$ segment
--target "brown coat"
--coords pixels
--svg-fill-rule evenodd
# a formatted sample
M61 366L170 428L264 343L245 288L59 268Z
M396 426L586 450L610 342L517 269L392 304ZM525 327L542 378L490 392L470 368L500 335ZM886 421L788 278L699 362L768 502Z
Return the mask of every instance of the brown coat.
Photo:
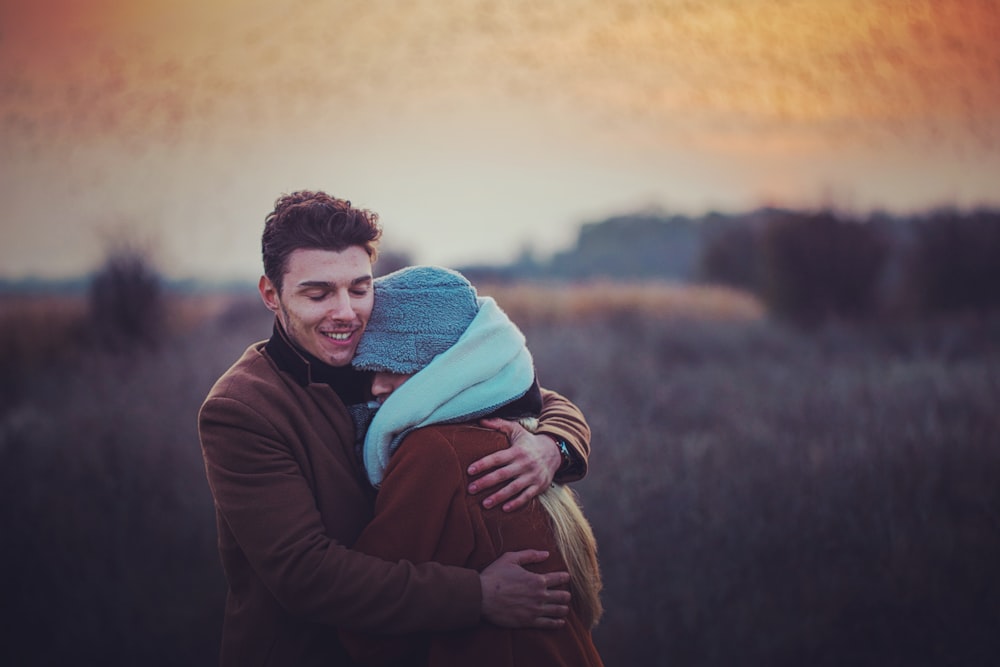
M333 627L342 627L395 633L469 627L480 621L481 591L478 575L474 570L430 564L391 563L349 549L372 516L373 493L363 475L353 447L353 424L344 404L328 383L312 382L315 372L307 361L281 340L255 344L215 383L199 413L199 430L208 480L215 500L221 557L229 587L224 621L221 665L351 665ZM585 463L589 448L589 432L579 412L560 396L546 393L545 431L566 439Z
M506 551L534 548L546 549L552 554L548 561L530 568L542 572L567 569L555 543L548 515L537 499L519 511L507 513L497 508L486 511L476 499L463 492L468 482L466 470L471 462L508 445L503 435L471 424L423 427L408 435L390 459L376 502L374 518L355 543L355 549L390 560L423 563L433 561L481 570ZM473 664L477 667L594 667L602 664L588 629L573 612L561 630L510 630L483 623L476 627L443 633L427 633L392 642L383 637L344 633L346 646L362 663L444 667Z

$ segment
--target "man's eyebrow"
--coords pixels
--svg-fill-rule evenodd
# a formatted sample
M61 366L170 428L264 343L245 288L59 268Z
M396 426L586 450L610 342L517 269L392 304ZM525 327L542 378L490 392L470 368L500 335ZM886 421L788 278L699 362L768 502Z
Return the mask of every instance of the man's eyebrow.
M328 281L307 280L297 283L296 288L313 288L318 287L320 288L331 289L336 287L336 283ZM369 275L356 277L349 282L350 286L356 286L361 284L370 283L373 281L373 277Z

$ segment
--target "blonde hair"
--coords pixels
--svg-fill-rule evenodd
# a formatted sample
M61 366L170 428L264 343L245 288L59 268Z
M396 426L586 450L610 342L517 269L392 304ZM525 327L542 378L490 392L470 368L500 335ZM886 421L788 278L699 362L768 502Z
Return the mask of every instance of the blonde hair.
M568 568L573 609L590 629L597 625L603 613L603 607L600 596L603 585L597 555L597 544L591 525L583 513L576 493L567 485L554 483L537 498L550 518L558 548ZM537 426L537 419L525 418L518 421L528 430L534 433Z
M575 492L564 484L553 484L537 498L551 518L558 548L567 565L571 579L572 606L588 627L596 626L603 612L600 594L603 586L597 556L597 545L592 529L581 509Z

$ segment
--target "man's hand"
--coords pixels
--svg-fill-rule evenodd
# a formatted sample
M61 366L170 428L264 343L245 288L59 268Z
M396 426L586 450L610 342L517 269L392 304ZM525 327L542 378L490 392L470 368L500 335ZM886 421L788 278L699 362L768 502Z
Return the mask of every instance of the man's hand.
M558 447L552 438L543 434L533 434L516 422L500 419L484 419L479 422L485 427L503 432L511 442L511 446L475 461L468 469L468 475L474 476L487 471L491 472L469 484L468 493L474 494L497 485L504 484L502 488L489 496L483 502L483 507L490 508L503 502L503 511L513 511L523 506L550 486L562 460Z
M562 627L569 612L570 592L556 587L569 585L569 575L566 571L541 574L533 573L521 567L525 564L544 562L549 556L548 551L526 551L504 553L480 573L483 597L482 615L487 621L502 627L552 629Z

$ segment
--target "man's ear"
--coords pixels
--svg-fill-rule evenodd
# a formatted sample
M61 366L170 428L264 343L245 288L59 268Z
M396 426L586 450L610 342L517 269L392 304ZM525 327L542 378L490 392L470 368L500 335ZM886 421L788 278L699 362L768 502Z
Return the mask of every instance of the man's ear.
M266 307L274 313L278 313L280 309L280 304L279 293L275 285L266 276L262 275L259 280L258 287L261 297Z

